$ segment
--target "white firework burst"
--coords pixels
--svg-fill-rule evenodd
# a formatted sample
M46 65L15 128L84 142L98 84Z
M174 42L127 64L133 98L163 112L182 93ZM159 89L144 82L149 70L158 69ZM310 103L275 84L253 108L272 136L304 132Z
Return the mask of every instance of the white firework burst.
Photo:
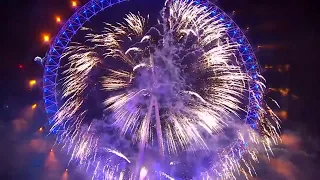
M249 82L252 78L246 73L238 53L238 44L232 41L227 33L228 29L218 16L212 16L210 8L200 5L196 5L191 1L181 0L167 1L156 26L148 26L148 18L130 13L124 18L124 22L114 25L106 23L103 33L88 33L86 39L94 46L87 46L79 44L69 47L62 58L69 58L68 69L64 71L62 94L64 102L54 118L55 122L52 129L65 126L62 134L72 154L72 158L77 160L82 164L95 164L94 177L98 177L97 171L104 171L104 177L124 177L124 170L115 165L97 158L96 154L101 151L121 158L131 164L129 157L107 145L100 147L99 143L101 139L98 131L99 127L92 123L83 129L83 121L89 108L84 107L90 83L91 74L98 68L103 69L104 73L100 76L102 89L108 96L104 101L105 111L110 113L101 121L104 126L109 126L119 130L122 136L130 136L134 143L138 143L139 154L132 174L138 175L143 163L143 157L148 146L157 146L161 159L171 154L178 154L184 151L196 152L200 150L211 151L213 145L208 143L208 139L213 139L224 135L224 128L234 128L235 119L241 120L241 114L246 113L245 100L250 94ZM253 160L257 160L257 153L255 149L245 148L239 151L244 143L257 144L262 143L268 151L272 143L276 143L279 138L276 127L266 117L266 113L278 124L278 119L272 112L270 108L260 106L258 110L262 138L252 130L239 131L235 139L235 143L221 149L218 154L220 163L219 168L215 165L201 173L201 179L219 175L223 178L235 178L233 172L241 172L255 174L251 162L243 157L243 153L247 152ZM257 79L257 83L263 91L264 84ZM171 177L162 171L160 176Z

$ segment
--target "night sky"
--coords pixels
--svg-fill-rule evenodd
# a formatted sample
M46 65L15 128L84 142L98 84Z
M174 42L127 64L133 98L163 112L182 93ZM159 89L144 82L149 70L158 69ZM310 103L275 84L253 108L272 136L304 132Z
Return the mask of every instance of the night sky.
M319 133L319 82L318 67L320 63L318 58L319 46L319 23L316 3L304 0L220 0L216 2L223 10L231 15L235 11L233 18L241 28L250 30L246 34L253 47L257 49L256 55L262 66L269 65L280 65L289 64L290 68L288 72L279 73L274 70L266 70L264 74L267 80L267 88L286 88L290 89L289 93L285 98L278 93L270 93L271 97L277 100L284 110L288 110L288 118L282 122L284 146L279 147L287 150L279 150L270 162L262 162L257 171L263 174L257 179L314 179L319 173L315 169L319 163L318 154L320 150ZM42 102L42 92L41 84L30 90L28 86L29 80L34 79L41 83L43 70L41 65L36 64L33 60L35 56L43 56L48 48L43 42L41 34L45 32L56 34L61 26L55 22L55 16L59 15L65 20L74 12L68 0L2 0L0 4L2 8L1 14L2 24L1 28L0 85L0 179L44 179L78 179L76 173L71 172L68 177L64 176L67 162L59 161L58 154L54 171L50 171L51 161L47 157L50 152L50 139L43 140L45 134L41 134L38 129L46 123L46 119ZM38 107L34 110L30 110L31 105L37 103ZM274 172L281 174L278 176L268 176Z

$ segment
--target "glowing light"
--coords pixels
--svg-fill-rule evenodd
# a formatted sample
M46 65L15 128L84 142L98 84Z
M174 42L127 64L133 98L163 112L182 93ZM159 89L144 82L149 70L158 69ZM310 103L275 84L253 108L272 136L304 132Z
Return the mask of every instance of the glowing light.
M50 152L53 152L53 149L51 149Z
M148 170L144 167L142 167L140 171L140 178L138 179L143 180L144 180L144 179L146 176L148 172Z
M30 80L29 82L29 86L32 87L35 85L36 85L37 81L35 80Z
M65 171L67 172L68 170L66 167Z
M77 1L71 1L71 6L74 8L76 8L78 5Z
M23 68L23 65L20 64L18 67L21 69Z
M56 18L56 22L59 23L61 23L61 17L57 16Z
M42 127L40 127L39 130L39 132L43 132L44 128Z
M46 43L50 41L50 36L48 35L43 35L43 41Z
M34 109L37 107L37 104L33 104L31 108Z

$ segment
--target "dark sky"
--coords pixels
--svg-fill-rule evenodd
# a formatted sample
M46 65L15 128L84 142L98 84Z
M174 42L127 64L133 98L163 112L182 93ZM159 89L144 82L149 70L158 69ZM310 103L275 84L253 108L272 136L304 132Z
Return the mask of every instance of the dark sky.
M319 152L319 146L313 143L318 143L319 129L319 112L318 108L319 94L318 56L319 48L319 28L318 11L316 3L306 0L218 0L218 5L228 13L236 11L234 18L241 28L250 28L247 34L249 40L254 47L261 45L270 45L257 51L257 56L262 66L266 64L291 64L289 73L281 73L265 72L268 87L287 87L291 89L291 93L298 96L298 100L289 99L282 101L280 96L274 94L274 98L279 98L283 106L287 108L289 112L288 120L284 122L284 131L295 135L303 141L301 151L308 152ZM33 62L34 56L43 56L49 46L42 44L41 32L49 32L54 35L61 27L55 23L54 17L57 13L63 17L68 17L73 13L68 0L1 0L0 5L2 9L0 13L2 21L0 37L1 41L0 68L0 121L1 139L0 171L1 179L20 179L26 175L24 170L19 168L16 163L19 160L10 161L17 147L13 144L18 142L16 138L20 140L22 136L12 137L11 128L14 120L24 115L24 109L32 104L41 102L42 97L41 88L30 91L27 87L28 79L42 79L42 68ZM43 107L41 106L34 117L38 119L27 132L36 131L45 121L43 113ZM22 175L12 175L19 171ZM19 69L19 64L23 65L23 69ZM34 179L30 174L27 179Z

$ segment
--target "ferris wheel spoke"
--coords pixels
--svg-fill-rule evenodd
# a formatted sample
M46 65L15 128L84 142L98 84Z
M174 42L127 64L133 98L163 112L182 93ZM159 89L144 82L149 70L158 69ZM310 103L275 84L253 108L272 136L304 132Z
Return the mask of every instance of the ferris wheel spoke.
M162 133L160 117L159 105L156 97L152 98L154 99L155 112L156 120L156 126L157 136L158 140L159 152L162 158L163 158L164 154L164 142Z

